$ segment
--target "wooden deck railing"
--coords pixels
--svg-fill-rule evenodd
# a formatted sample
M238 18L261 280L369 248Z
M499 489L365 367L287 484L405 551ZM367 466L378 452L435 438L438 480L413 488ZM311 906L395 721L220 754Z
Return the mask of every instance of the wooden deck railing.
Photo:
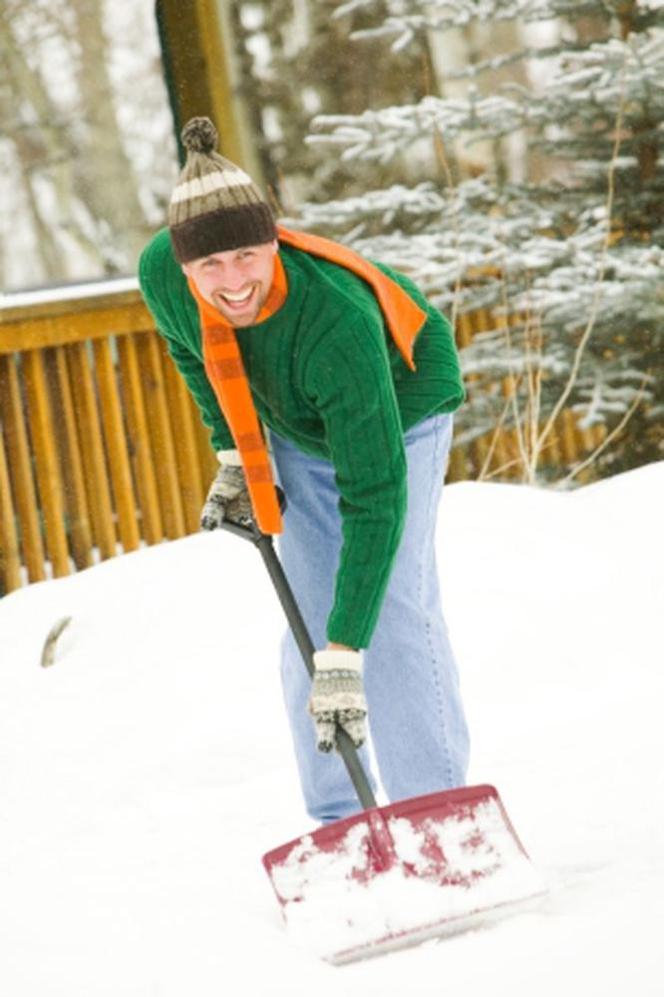
M0 595L27 583L65 575L120 553L197 531L202 503L216 464L206 431L183 382L174 367L140 297L135 279L7 298L0 307ZM573 460L595 442L578 430L569 411L562 416L548 460ZM491 446L490 435L453 451L449 473L451 480L478 476ZM503 432L495 443L491 467L512 466L518 450L513 433ZM477 315L461 319L459 333L461 345L487 324L487 316Z
M21 304L19 295L1 313L0 342L0 591L8 592L24 583L62 576L137 546L180 537L197 530L201 506L216 462L205 431L184 384L176 372L133 281L123 281L83 295L80 288L63 297L43 292L28 304Z
M528 460L528 415L521 411L521 442L516 428L503 428L500 424L489 432L473 439L467 446L457 446L452 450L447 480L476 479L481 476L486 480L495 477L502 479L528 480L524 467L524 456ZM544 467L567 467L576 463L599 446L605 438L606 428L602 423L589 428L582 428L572 410L566 407L555 421L542 448L538 464L540 470ZM487 309L479 309L459 316L456 326L457 345L462 349L471 344L475 336L494 328L494 318ZM507 377L502 383L503 403L507 404L508 397L515 386ZM475 376L468 376L465 381L469 396L474 391ZM539 420L538 431L542 431L545 421ZM588 476L582 474L579 481ZM508 424L515 420L505 420Z

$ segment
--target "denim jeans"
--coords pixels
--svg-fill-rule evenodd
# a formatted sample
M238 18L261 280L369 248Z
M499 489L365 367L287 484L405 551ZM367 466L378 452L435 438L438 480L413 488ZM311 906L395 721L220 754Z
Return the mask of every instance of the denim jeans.
M405 433L408 474L408 502L406 522L374 634L364 654L364 680L372 745L383 789L390 802L465 784L469 746L455 660L441 609L435 550L436 517L452 434L452 415L439 415L426 420ZM336 569L342 542L337 490L332 463L309 456L278 435L271 433L272 451L278 477L288 499L283 532L278 541L279 556L316 648L326 647L326 621L332 605ZM361 809L343 762L336 752L326 756L316 749L313 722L307 708L311 683L293 638L288 632L282 646L282 682L307 813L322 824L345 817ZM368 751L363 746L359 754L375 791L377 782L370 768Z

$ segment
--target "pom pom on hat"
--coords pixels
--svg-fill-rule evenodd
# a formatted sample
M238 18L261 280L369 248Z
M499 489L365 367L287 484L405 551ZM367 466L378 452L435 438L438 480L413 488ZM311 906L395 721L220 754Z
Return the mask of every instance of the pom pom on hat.
M200 116L189 120L181 131L181 141L187 151L208 154L215 151L218 141L218 133L212 121L208 117Z
M278 237L271 208L251 178L241 169L216 151L218 136L214 123L206 116L197 116L187 122L181 132L181 140L187 152L187 159L172 195L169 207L169 226L174 253L180 264L228 250L271 242Z

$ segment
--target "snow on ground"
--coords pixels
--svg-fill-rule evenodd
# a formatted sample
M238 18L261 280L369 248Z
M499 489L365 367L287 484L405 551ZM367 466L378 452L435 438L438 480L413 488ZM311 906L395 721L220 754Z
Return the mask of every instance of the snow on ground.
M283 620L256 550L229 534L201 535L124 556L67 579L37 584L0 600L0 991L10 997L211 997L229 990L240 995L480 995L600 997L662 994L664 879L661 845L664 676L661 634L664 599L664 462L568 494L499 484L458 483L445 489L439 543L447 618L458 655L474 742L471 782L494 782L521 837L551 889L543 906L470 933L335 969L296 945L284 931L270 885L260 866L261 853L312 828L301 806L275 663ZM50 670L38 666L44 637L57 618L72 615Z

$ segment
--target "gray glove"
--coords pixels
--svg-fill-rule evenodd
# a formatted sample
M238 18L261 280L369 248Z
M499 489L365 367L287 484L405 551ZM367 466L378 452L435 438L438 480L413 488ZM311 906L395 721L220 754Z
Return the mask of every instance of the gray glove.
M360 652L348 650L324 650L314 653L315 674L313 678L309 709L315 724L318 750L328 753L336 746L336 728L338 723L350 737L356 748L366 740L366 721L367 709L362 680L362 658Z
M202 530L214 530L220 527L224 520L242 524L248 523L252 517L252 509L242 467L237 465L221 463L207 496L201 515L200 523Z

